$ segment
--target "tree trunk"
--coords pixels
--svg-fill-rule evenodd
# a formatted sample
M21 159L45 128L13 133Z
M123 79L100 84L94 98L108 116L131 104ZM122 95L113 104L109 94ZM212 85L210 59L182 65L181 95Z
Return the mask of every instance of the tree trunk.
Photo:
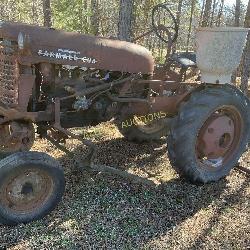
M235 15L235 27L239 27L240 25L240 19L241 5L241 0L236 0Z
M209 26L209 22L211 14L212 0L206 0L204 13L202 23L202 27L206 27Z
M178 3L178 8L176 17L176 21L179 28L180 25L180 19L182 11L183 1L184 0L179 0ZM175 53L177 48L177 46L176 48L177 43L174 43L172 46L172 53Z
M250 26L250 2L249 0L247 10L244 23L244 27L249 28Z
M183 0L179 0L178 3L178 8L177 12L176 19L178 26L180 25L180 19L182 11Z
M32 0L32 23L34 24L38 24L39 16L37 10L36 0Z
M187 37L186 52L190 51L189 50L189 46L191 34L192 28L192 24L193 18L195 7L196 0L192 0L191 5L191 12L189 24L188 37Z
M81 11L82 11L81 16L82 23L81 32L86 32L88 35L89 31L89 25L90 21L89 19L89 15L85 14L88 13L89 9L88 11L89 6L88 5L88 1L86 0L81 0L81 1L83 8Z
M90 19L92 31L93 34L97 36L98 34L99 36L99 23L100 19L99 12L99 4L98 0L91 0L91 15Z
M133 10L134 0L120 0L120 11L119 15L118 32L118 39L127 41L131 41L131 35L133 16Z
M217 4L217 0L213 0L213 5L211 17L210 26L212 27L214 23L214 17Z
M200 27L203 19L204 10L205 6L205 1L207 0L203 0L202 2L202 6L199 20L199 25Z
M235 15L235 27L239 27L240 25L240 17L241 7L240 9L241 5L241 0L236 0ZM231 82L234 84L236 84L237 77L238 73L239 72L241 67L239 66L233 73L231 78Z
M218 28L221 24L221 18L223 13L224 5L224 0L221 0L221 3L218 15L216 25Z
M250 32L248 32L247 44L246 45L243 53L242 60L242 64L241 81L241 90L246 94L248 94L248 82L250 71ZM246 15L244 25L244 27L249 28L250 28L250 0L249 0Z
M44 22L44 26L48 27L52 27L51 11L51 7L50 0L43 0L43 6Z

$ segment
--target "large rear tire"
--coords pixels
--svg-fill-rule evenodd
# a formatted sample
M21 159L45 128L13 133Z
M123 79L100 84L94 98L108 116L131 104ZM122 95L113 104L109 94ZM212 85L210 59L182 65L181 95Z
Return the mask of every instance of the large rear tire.
M227 176L245 150L248 142L250 123L249 100L239 90L232 86L228 85L220 85L206 88L198 92L194 92L188 102L184 103L180 109L178 114L171 126L170 134L168 138L168 153L171 164L180 175L193 183L207 183L215 181Z
M169 127L170 119L166 118L166 113L162 112L155 112L157 113L145 115L143 119L137 119L136 120L137 115L124 115L120 120L116 122L118 128L121 134L129 141L133 141L138 143L154 141L160 140L163 136L167 136L169 133ZM137 121L139 120L142 122L141 123Z
M62 169L56 160L44 153L32 152L19 152L21 153L16 153L0 161L0 223L7 225L15 225L21 223L26 223L43 218L53 210L60 201L63 195L65 187L65 183L64 174Z

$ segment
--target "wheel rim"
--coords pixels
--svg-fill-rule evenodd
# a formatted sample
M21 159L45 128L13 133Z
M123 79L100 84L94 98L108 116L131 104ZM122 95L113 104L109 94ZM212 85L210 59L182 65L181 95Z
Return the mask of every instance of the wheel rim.
M237 149L241 140L242 131L243 127L243 120L240 114L236 108L232 106L223 106L212 113L208 119L204 123L198 134L196 146L196 154L198 162L200 163L199 166L207 170L212 171L216 171L220 170L225 167L225 165L231 158L234 153Z
M6 208L13 213L18 214L24 214L33 212L40 208L48 200L51 195L53 191L53 186L54 186L52 177L46 172L42 170L36 168L32 168L23 171L17 174L13 174L5 179L3 184L1 188L0 199L2 205Z

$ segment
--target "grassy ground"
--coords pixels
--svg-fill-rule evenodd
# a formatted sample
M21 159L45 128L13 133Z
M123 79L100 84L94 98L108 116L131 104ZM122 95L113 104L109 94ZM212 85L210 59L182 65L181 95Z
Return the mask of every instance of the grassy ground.
M33 149L46 152L58 159L64 167L67 181L67 185L65 195L59 207L50 215L41 221L15 227L6 227L0 226L0 248L19 249L186 249L250 249L250 186L249 179L243 174L235 170L227 178L216 183L202 186L196 186L179 179L170 166L166 153L166 147L164 139L158 143L138 145L124 141L113 125L106 123L95 128L93 135L98 146L98 152L96 163L111 165L162 183L163 184L153 187L132 184L123 179L117 178L99 173L91 173L77 169L73 159L69 158L44 140L38 140ZM67 143L67 147L75 151L78 156L82 155L84 148L76 141L70 139ZM247 165L250 158L248 151L242 158L242 165ZM86 134L91 137L92 131Z

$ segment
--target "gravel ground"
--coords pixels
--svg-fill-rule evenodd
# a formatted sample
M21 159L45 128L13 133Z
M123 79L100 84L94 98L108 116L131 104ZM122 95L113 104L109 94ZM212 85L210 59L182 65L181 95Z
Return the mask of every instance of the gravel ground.
M250 249L250 183L246 175L235 170L225 179L213 184L198 186L192 185L180 179L172 169L167 158L165 140L158 143L146 144L136 144L125 141L113 125L109 123L105 123L89 130L87 134L98 144L97 164L104 164L117 167L163 184L152 187L133 184L123 179L105 174L89 172L76 168L75 159L71 159L44 140L38 140L32 150L46 152L59 160L64 167L67 183L65 195L63 200L54 212L43 220L26 225L20 225L16 227L8 227L0 226L0 249L132 249ZM74 140L68 140L67 147L76 152L76 158L83 154L86 149ZM242 159L241 165L247 165L250 158L250 152L246 152ZM82 131L76 129L77 134Z

